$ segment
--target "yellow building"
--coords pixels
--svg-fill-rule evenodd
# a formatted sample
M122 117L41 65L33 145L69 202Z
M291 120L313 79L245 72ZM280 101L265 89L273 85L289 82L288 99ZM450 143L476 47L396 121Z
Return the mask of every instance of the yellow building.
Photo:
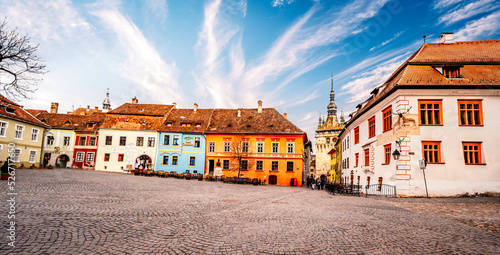
M212 176L238 177L237 176L251 179L256 178L269 184L301 186L304 166L304 143L307 139L306 134L273 108L263 108L260 100L258 109L215 109L206 133L206 161L205 174Z
M33 165L38 166L40 161L41 150L43 134L49 126L41 122L25 110L19 105L1 95L0 96L0 160L5 161L9 155L18 168L22 165L28 167Z

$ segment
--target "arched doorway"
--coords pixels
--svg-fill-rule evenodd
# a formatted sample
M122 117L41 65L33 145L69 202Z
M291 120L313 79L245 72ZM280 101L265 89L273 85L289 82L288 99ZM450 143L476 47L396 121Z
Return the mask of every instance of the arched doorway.
M270 175L269 178L269 184L275 184L273 185L277 184L277 176L275 175Z
M136 158L135 162L135 166L134 166L136 170L137 170L141 173L147 168L148 164L148 163L152 163L152 158L145 154L143 154Z
M65 154L58 156L56 159L56 164L55 162L56 167L65 168L66 168L67 162L69 161L69 157L66 155Z

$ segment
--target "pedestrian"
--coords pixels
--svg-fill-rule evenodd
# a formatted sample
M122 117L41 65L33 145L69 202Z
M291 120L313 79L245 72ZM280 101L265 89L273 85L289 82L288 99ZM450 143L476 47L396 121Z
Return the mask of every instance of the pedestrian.
M316 189L315 188L315 183L313 182L312 181L311 186L312 190Z
M48 158L46 157L44 157L43 164L43 166L45 169L48 163Z
M311 184L310 180L310 176L309 178L308 176L306 180L307 188L309 188Z

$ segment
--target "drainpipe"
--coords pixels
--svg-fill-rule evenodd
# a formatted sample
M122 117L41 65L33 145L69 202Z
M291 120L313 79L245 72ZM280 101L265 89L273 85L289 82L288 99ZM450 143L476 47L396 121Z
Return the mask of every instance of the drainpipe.
M43 166L44 146L45 137L48 133L53 134L50 132L51 128L48 129L45 129L43 132L41 148L40 158L39 165L40 167Z

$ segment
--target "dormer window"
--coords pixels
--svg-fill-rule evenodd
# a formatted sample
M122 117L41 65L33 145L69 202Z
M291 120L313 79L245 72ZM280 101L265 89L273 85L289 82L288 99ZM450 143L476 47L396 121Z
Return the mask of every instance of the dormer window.
M67 120L64 124L72 124L71 121Z
M145 125L146 124L146 120L144 120L142 124Z
M443 67L443 75L447 78L461 78L460 73L460 67L454 66L451 66L447 67Z
M197 127L201 127L201 123L196 123L195 126Z
M181 126L191 126L191 123L181 123Z
M166 123L167 126L170 127L172 126L172 123Z
M126 123L130 122L129 121L129 119L126 119Z
M6 107L6 112L9 113L14 113L15 111L15 109L10 107Z
M88 123L88 127L91 128L94 126L94 123Z

